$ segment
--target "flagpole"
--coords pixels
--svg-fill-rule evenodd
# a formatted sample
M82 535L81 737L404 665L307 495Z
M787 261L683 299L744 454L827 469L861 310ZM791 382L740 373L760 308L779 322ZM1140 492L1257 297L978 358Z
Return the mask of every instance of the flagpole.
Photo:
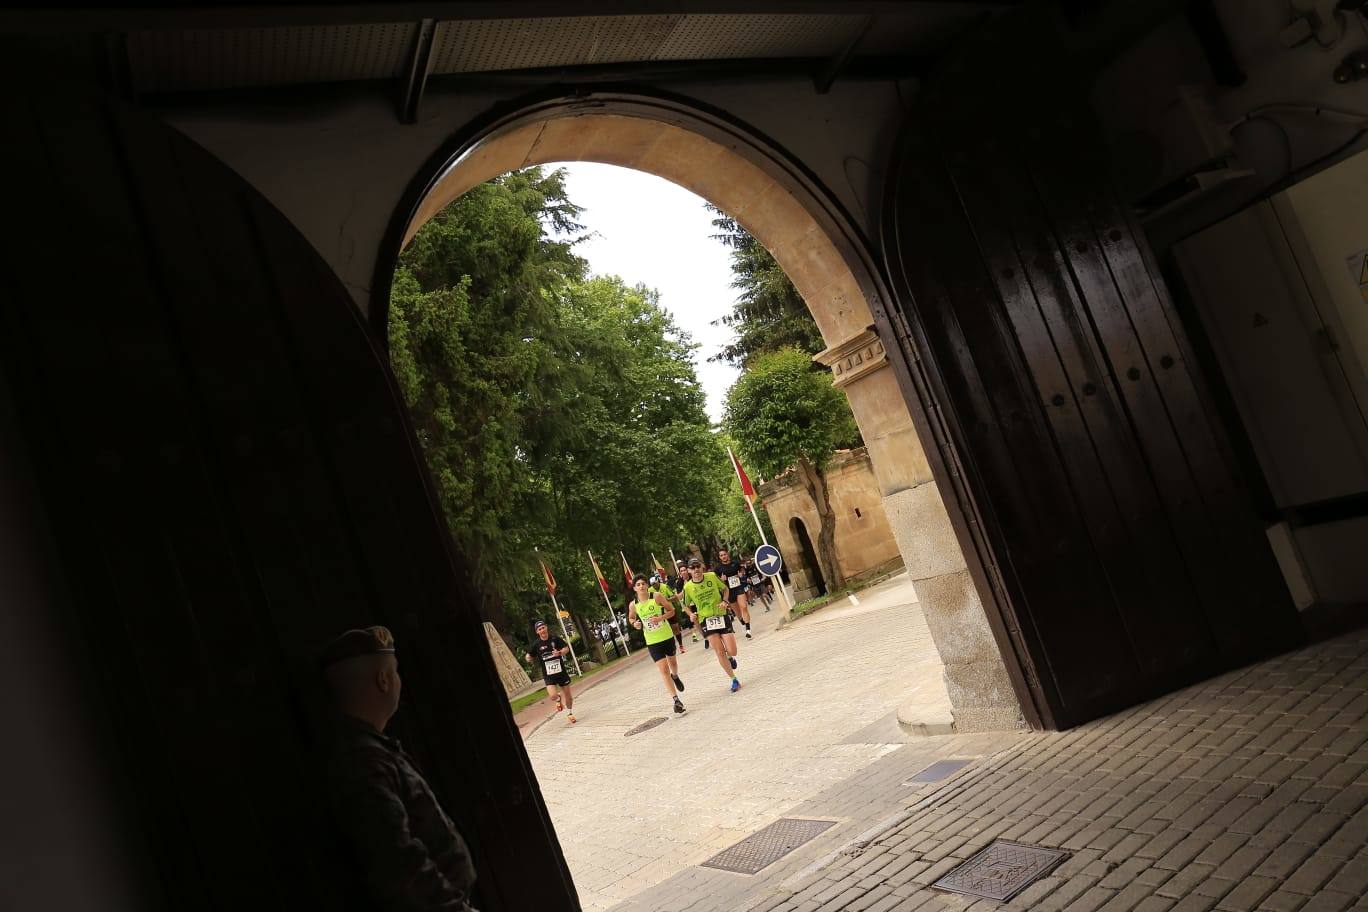
M583 676L573 646L570 642L570 637L558 602L555 595L555 585L553 577L544 560L541 558L539 548L534 545L534 551L538 556L539 564L543 570L544 578L564 639L569 648L576 675Z
M673 552L672 548L668 549L671 559L671 573L678 573L678 562Z
M752 498L743 492L743 498L747 504L763 544L768 545L770 544L759 519ZM794 607L794 603L780 575L776 573L773 578L777 584L789 612ZM739 464L732 450L728 446L728 454L735 472Z
M598 587L604 599L609 612L610 623L613 630L617 631L619 639L622 643L627 656L631 655L626 638L617 621L617 617L611 605L607 592L601 582ZM592 557L592 552L587 550L590 561L595 570L596 581L603 580L600 569Z
M565 623L565 619L562 613L554 593L550 593L553 606L559 620L563 635L569 648L576 675L583 677L573 645L570 642L570 638Z

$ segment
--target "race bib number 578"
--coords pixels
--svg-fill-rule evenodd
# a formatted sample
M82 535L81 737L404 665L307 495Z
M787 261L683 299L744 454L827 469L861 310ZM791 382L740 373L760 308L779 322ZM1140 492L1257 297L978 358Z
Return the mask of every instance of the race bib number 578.
M725 616L711 616L705 619L705 629L710 630L722 630L725 626Z

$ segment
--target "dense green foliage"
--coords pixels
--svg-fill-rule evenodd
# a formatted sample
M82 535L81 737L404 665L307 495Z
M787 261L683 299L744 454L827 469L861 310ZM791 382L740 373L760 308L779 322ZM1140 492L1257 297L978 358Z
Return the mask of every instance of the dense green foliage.
M834 541L835 518L826 485L825 471L837 449L851 444L859 435L845 395L833 386L829 372L812 370L810 354L793 348L756 356L728 393L724 423L729 434L735 439L741 458L759 474L772 478L792 467L817 506L822 522L816 545L823 575L829 586L841 585L842 576L835 560Z
M731 249L733 287L739 292L732 311L717 322L735 331L735 339L710 359L745 368L759 355L791 348L815 355L825 347L821 334L806 304L788 277L770 253L734 219L714 207L716 217L712 223L719 233L713 236Z
M616 277L587 277L586 263L573 252L579 211L567 197L562 174L534 168L473 188L421 229L400 258L391 295L390 340L394 367L452 531L486 597L483 613L516 639L526 638L532 616L552 617L537 561L539 550L556 576L563 605L581 620L598 620L608 614L584 553L593 548L620 604L624 596L618 549L643 571L652 552L665 561L669 549L711 536L729 478L724 447L710 427L692 360L695 346L647 287L629 287Z

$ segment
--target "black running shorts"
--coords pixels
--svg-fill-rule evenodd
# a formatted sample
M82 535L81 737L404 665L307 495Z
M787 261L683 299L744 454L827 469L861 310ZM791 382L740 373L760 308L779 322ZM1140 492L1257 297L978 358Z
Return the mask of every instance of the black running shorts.
M676 642L672 635L671 638L662 642L653 644L648 644L647 648L653 661L658 661L669 656L674 656L676 653Z
M729 634L733 633L733 620L731 614L723 615L723 625L722 629L711 629L708 625L709 618L699 618L699 626L706 637L716 634Z

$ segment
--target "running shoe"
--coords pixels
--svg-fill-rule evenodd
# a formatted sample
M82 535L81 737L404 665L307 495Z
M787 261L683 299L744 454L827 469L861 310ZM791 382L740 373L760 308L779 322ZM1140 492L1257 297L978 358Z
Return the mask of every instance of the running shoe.
M680 677L676 674L671 674L671 677L677 690L681 692L684 691L685 687Z
M562 712L564 708L562 700L558 697L555 702L556 702L556 713Z
M683 714L686 710L680 699L676 696L674 699L673 709L676 714Z
M572 724L576 723L576 719L572 711L568 716L568 721Z
M745 639L752 639L752 634L751 632L748 628L745 634Z
M735 657L729 657L729 661L732 669L734 670L737 669L737 661Z
M731 681L730 690L733 693L737 692L741 686L740 681L733 677Z

